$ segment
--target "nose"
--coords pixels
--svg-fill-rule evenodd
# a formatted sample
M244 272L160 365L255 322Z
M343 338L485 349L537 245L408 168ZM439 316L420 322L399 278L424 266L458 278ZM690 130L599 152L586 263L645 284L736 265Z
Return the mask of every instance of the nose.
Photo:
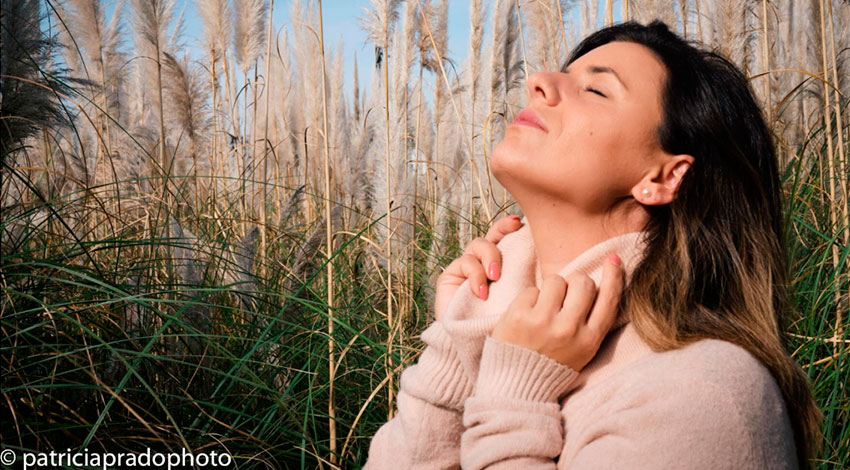
M529 75L527 82L530 103L536 100L542 100L546 105L553 106L560 100L556 79L558 74L549 72L538 72Z

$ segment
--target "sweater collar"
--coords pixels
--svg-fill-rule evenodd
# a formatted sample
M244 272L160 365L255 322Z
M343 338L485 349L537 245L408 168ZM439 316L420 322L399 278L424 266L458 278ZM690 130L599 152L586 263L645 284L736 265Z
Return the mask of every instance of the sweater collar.
M489 318L475 329L486 329L495 324L494 320L505 311L516 296L526 287L535 286L540 288L542 284L530 227L525 216L520 220L524 223L519 229L504 236L497 244L502 256L502 273L499 279L490 283L488 300L483 300L472 294L466 279L450 301L444 317L447 323L478 318ZM558 274L566 278L574 272L582 272L589 276L598 286L601 282L603 264L608 254L613 251L622 259L627 284L630 280L633 272L645 253L647 231L633 231L601 241L580 254L561 269ZM620 310L610 331L629 322L627 312Z
M558 274L565 278L576 272L587 274L599 287L601 283L604 263L609 253L614 252L620 257L625 273L626 284L630 282L633 272L645 255L647 231L632 231L606 239L592 246L583 252L559 270ZM517 240L522 246L520 259L525 259L528 265L525 269L526 273L533 273L533 283L538 289L542 287L542 275L534 247L533 238L526 216L522 217L523 226L515 232ZM628 313L621 310L611 328L613 330L629 322Z

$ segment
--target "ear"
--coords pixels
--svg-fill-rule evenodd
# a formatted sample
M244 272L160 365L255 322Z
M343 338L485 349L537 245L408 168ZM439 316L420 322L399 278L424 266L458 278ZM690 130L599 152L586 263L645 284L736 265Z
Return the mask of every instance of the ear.
M661 166L656 167L631 189L632 195L640 203L646 205L659 205L668 204L673 200L683 177L693 163L694 157L686 154L673 156Z

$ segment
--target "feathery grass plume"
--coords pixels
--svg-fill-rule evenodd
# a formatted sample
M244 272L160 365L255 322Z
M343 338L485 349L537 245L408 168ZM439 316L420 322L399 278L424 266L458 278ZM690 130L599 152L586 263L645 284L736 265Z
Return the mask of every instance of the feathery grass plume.
M229 34L231 30L231 17L230 4L228 0L195 0L195 6L202 20L205 42L205 51L209 65L209 89L212 97L211 110L211 115L213 131L210 137L211 143L211 164L215 177L211 182L214 199L218 193L219 182L218 177L223 170L220 156L221 150L219 144L220 129L223 123L220 114L219 77L221 73L219 66L227 52Z
M85 63L85 70L77 69L77 73L88 73L87 79L100 85L96 95L89 97L101 107L105 119L103 132L107 133L110 118L120 120L122 94L124 83L124 74L122 70L127 60L127 54L121 50L124 43L124 34L121 20L124 2L119 0L115 5L108 23L100 0L66 0L66 4L64 21L83 53L82 59ZM64 26L60 25L59 30L66 30ZM107 140L111 136L107 134Z
M211 330L211 318L209 308L197 302L193 299L201 295L201 289L205 270L204 263L199 255L201 245L197 236L183 226L174 218L169 216L172 256L170 261L176 265L176 272L181 280L180 297L174 308L179 311L184 303L190 303L181 313L179 321L188 327L176 334L174 343L167 343L171 349L168 353L189 358L202 355L205 341Z
M417 91L416 106L417 110L416 127L414 138L414 149L417 154L421 154L424 165L424 173L429 174L432 163L433 147L422 147L421 135L423 131L422 110L428 108L423 99L423 79L424 71L428 70L434 73L435 88L443 83L439 79L439 66L434 57L435 51L428 33L425 27L425 17L429 22L433 22L431 0L414 0L417 5L416 28L417 47L419 54L419 63L418 78L415 87ZM420 193L430 193L431 182L430 178L426 178L424 188L420 189L415 180L414 189L414 197L418 199ZM428 209L428 217L433 217L433 207ZM430 127L430 120L426 120L424 126Z
M439 70L434 54L435 54L430 38L425 28L425 22L421 16L428 18L429 24L435 23L434 14L434 7L431 0L412 0L418 7L421 3L421 12L417 7L416 25L418 29L416 34L417 42L417 46L420 55L419 60L421 67L432 72L438 72ZM435 35L434 40L438 39Z
M185 34L185 15L187 4L183 3L179 13L175 18L170 34L167 38L165 50L168 51L176 51L184 49L187 45L182 41Z
M489 82L490 96L490 113L496 113L495 116L488 116L491 136L496 137L502 134L507 113L506 100L508 88L515 86L515 82L518 78L516 71L522 72L522 63L517 58L518 36L519 32L517 15L514 0L497 0L492 19L493 24L491 39L489 46L490 56L490 78Z
M388 207L392 204L392 218L396 219L397 208L392 191L394 180L397 176L394 170L398 168L397 157L391 150L398 147L391 139L387 142L386 136L388 132L392 136L395 116L391 114L389 129L383 111L384 105L383 82L381 70L377 68L373 70L372 87L377 93L372 95L365 125L367 127L366 132L372 136L368 142L367 158L369 169L368 174L372 178L368 187L372 189L367 207L372 210L374 219L384 218L374 226L377 243L383 248L391 232L389 225ZM383 269L387 269L387 260L375 253L376 259ZM391 102L391 110L395 109Z
M73 36L68 27L71 14L69 14L65 7L66 1L60 1L53 4L53 8L49 10L48 17L55 20L56 30L56 39L61 46L59 53L64 60L65 65L70 73L75 73L81 76L86 74L86 66L83 52L81 51L79 43Z
M317 77L322 77L320 46L313 31L318 31L317 8L312 0L308 1L305 7L300 0L293 0L290 10L290 17L299 19L293 23L293 44L299 44L292 50L293 62L291 70L291 82L293 86L290 92L291 96L308 97L322 97L322 80ZM321 99L308 99L290 107L288 122L293 143L293 147L297 149L298 165L303 165L301 172L304 178L303 183L307 185L306 194L320 193L323 185L320 175L322 148L321 134L322 122L322 112ZM316 202L311 198L305 198L305 218L310 221L317 215ZM301 77L313 77L309 81Z
M351 132L349 128L351 121L347 104L343 93L344 87L343 39L340 34L336 49L330 51L330 72L327 77L328 89L330 93L329 104L329 114L330 138L331 146L334 150L332 158L333 165L331 169L334 175L332 180L338 183L338 177L337 173L341 160L350 157L348 150L351 144Z
M465 121L469 124L472 130L473 139L471 139L475 148L475 141L477 121L475 119L481 82L479 75L481 65L481 51L487 11L482 4L482 0L471 0L469 12L470 18L470 41L467 54L465 70L468 70L467 76L467 86L468 97L467 101L472 105L467 107L471 114Z
M751 11L751 1L743 3L737 0L716 0L710 4L709 16L710 20L711 38L710 43L716 45L723 54L740 67L745 68L747 47L753 39L748 21Z
M599 28L597 26L598 22L597 12L598 6L596 0L578 0L580 8L580 36L582 39ZM633 8L634 0L628 0L629 2L630 8Z
M195 0L196 9L202 21L205 41L206 51L211 62L214 63L218 62L226 52L228 45L228 36L231 30L231 15L230 6L228 0Z
M257 243L260 233L260 227L254 226L240 240L234 249L230 248L226 251L228 264L223 269L223 284L230 286L236 290L241 303L242 308L256 311L257 306L253 299L259 290L256 279L253 274L257 255Z
M175 155L174 176L182 177L181 182L187 181L185 177L192 176L194 185L198 188L198 175L208 179L210 171L208 140L209 118L207 88L197 72L190 67L188 53L180 61L166 51L163 57L163 75L165 79L165 88L168 98L166 105L170 135L171 146ZM199 195L195 194L194 204L199 204Z
M42 17L39 0L2 1L0 5L0 16L2 28L0 32L0 120L0 164L4 164L11 151L26 138L34 135L41 129L70 124L72 117L67 114L60 103L60 96L71 94L70 83L85 83L71 80L66 76L67 70L54 63L52 59L58 45L57 39L44 33L42 29ZM10 176L4 175L5 180Z
M370 143L376 137L370 124L371 120L368 115L377 113L377 109L372 109L370 114L365 105L366 92L359 94L357 67L355 65L353 78L354 84L353 115L347 121L351 123L348 128L350 145L350 151L344 152L345 157L340 160L340 166L337 172L337 184L341 194L346 195L351 203L345 205L350 207L351 211L343 217L348 223L357 225L354 221L361 221L363 214L367 213L375 198L375 190L373 185L374 163L373 158L369 153ZM355 52L354 64L357 64Z
M135 35L134 41L142 72L140 77L147 81L146 85L152 92L146 94L145 98L152 104L157 113L156 119L159 128L158 163L160 173L167 176L170 170L171 162L165 149L166 137L164 113L162 71L163 53L167 52L168 38L168 30L173 20L174 0L132 0L132 6L133 14L132 23Z
M66 57L73 56L78 67L76 74L85 75L92 85L79 90L85 97L79 104L91 125L77 126L78 132L92 151L88 153L93 185L97 186L120 180L125 183L107 187L114 197L124 195L119 189L130 189L126 182L133 176L121 172L130 168L116 160L117 139L127 139L127 134L119 130L127 121L128 116L122 116L125 83L123 68L127 60L126 54L121 50L124 40L121 19L124 2L119 1L114 7L108 24L100 0L72 0L64 3L64 8L57 3L56 13L60 16L58 28L63 31L62 37L67 41L74 39L71 43L66 42L69 52Z
M256 67L261 53L265 48L266 40L266 19L268 6L265 0L234 0L234 11L235 17L233 35L233 44L236 61L242 71L244 79L243 108L243 126L242 133L248 143L243 150L243 162L245 174L244 178L250 179L250 211L252 215L256 209L256 197L257 183L255 146L257 138L255 126L258 94L256 88L257 71ZM251 120L250 138L248 126L248 89L252 92L252 106L253 116ZM255 67L254 80L249 80L249 71L250 67Z
M234 0L234 11L235 17L233 33L233 44L236 61L243 73L247 75L248 69L256 63L265 46L266 30L266 16L268 8L267 3L263 0Z
M392 155L388 120L397 118L389 113L389 94L387 80L382 81L379 76L386 73L387 52L398 15L398 9L401 4L400 0L370 0L371 7L363 7L363 16L358 17L362 28L367 33L367 41L372 42L375 48L375 66L372 79L372 110L368 118L374 138L371 142L369 153L375 179L373 185L375 198L371 206L376 218L387 215L382 223L376 225L377 236L381 246L391 234L389 207L391 199L389 192L392 185L390 172ZM388 261L379 257L380 261L384 264ZM378 112L384 108L386 115Z
M314 225L314 229L301 246L295 259L293 266L292 276L288 279L286 292L291 292L295 290L294 286L305 281L316 267L315 262L315 256L325 240L325 230L326 220L323 215L322 218ZM331 216L334 226L339 226L341 211L341 207L338 204L331 209Z
M397 248L404 249L412 239L413 222L410 218L412 213L413 182L416 175L409 171L409 142L411 120L409 110L410 95L409 93L410 69L416 61L414 50L416 43L417 8L414 3L409 2L402 5L401 27L395 28L391 49L394 59L389 65L392 75L391 115L396 124L392 126L390 137L390 171L393 184L390 190L393 200L393 217L399 224L393 236Z
M433 44L428 32L424 29L425 21L421 22L423 28L419 33L431 51L432 62L427 65L435 74L434 81L435 137L433 155L437 163L436 171L438 175L438 184L445 184L447 177L448 168L442 164L445 160L441 145L444 140L441 135L442 122L451 119L450 114L453 111L450 106L446 106L447 100L445 81L441 75L441 62L447 60L447 39L448 1L441 0L437 5L429 5L427 15L430 34L433 38ZM437 188L432 188L431 195L435 192Z
M374 156L369 153L372 146L372 142L380 136L364 119L353 128L352 147L348 157L342 161L343 165L339 172L339 183L343 192L352 202L354 217L349 219L351 224L355 220L360 220L362 214L367 214L374 205L373 201L377 200L375 184L375 167Z
M522 8L525 12L526 23L529 28L529 44L536 44L536 46L529 49L530 54L528 68L529 74L539 71L554 71L560 69L559 50L561 46L561 38L559 21L555 21L558 17L558 7L550 1L545 2L537 1L524 4ZM564 6L564 0L557 0Z
M295 151L294 142L289 134L288 113L293 104L293 97L292 90L293 86L288 31L284 29L276 35L269 60L269 77L266 81L267 98L270 104L267 119L264 110L262 120L262 134L270 139L263 144L269 148L269 165L273 168L274 198L276 208L275 219L275 225L281 225L281 194L287 169L294 165Z
M375 47L385 51L389 44L392 30L398 18L398 9L401 4L401 0L369 0L371 7L361 6L363 11L362 16L358 17L361 28L366 32L367 36L366 40L373 43Z
M358 68L356 65L358 62L357 61L357 55L355 50L353 55L353 59L352 63L355 64L353 68L353 77L352 79L353 83L352 87L353 91L353 117L356 123L360 121L360 114L359 91Z
M282 211L281 221L282 221L281 229L286 229L293 220L295 212L298 208L301 202L300 201L303 197L305 187L304 185L300 185L291 193L289 198Z

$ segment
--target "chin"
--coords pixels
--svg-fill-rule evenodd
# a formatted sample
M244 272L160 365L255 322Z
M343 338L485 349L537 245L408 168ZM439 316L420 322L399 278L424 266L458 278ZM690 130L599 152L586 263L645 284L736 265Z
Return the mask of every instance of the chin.
M517 150L512 147L511 144L503 139L495 146L491 154L489 163L491 171L501 183L500 175L516 171L516 166L521 163Z
M513 190L516 186L523 178L523 174L526 170L524 167L527 162L520 160L517 154L512 151L507 151L507 148L501 148L501 143L493 150L489 162L491 172L494 177L509 193L513 194Z

